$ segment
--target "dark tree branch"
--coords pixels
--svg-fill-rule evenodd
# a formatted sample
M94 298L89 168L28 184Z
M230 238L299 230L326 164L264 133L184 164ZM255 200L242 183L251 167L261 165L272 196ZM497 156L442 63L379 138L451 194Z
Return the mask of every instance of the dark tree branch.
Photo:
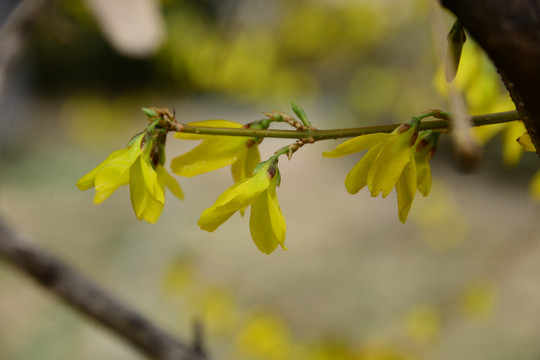
M516 106L537 150L540 155L540 0L440 0L442 5L452 11L460 20L463 25L490 57L502 76Z
M203 354L201 346L200 334L197 335L196 346L192 348L178 341L168 334L158 328L149 321L131 309L122 304L76 271L52 256L20 239L17 235L10 231L0 219L0 256L6 259L16 268L25 273L47 289L55 294L66 303L108 329L120 338L151 359L162 360L202 360L207 359Z

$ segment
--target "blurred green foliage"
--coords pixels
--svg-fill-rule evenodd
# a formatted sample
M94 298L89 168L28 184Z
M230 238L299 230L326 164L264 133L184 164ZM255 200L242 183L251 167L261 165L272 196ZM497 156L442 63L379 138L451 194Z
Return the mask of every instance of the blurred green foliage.
M413 54L405 52L396 58L393 53L402 47L404 39L399 36L426 24L413 21L426 9L420 0L400 3L355 1L351 2L336 2L300 0L263 2L251 7L249 1L230 2L208 1L162 1L162 10L166 24L167 36L166 42L158 53L146 60L129 59L117 54L108 44L82 0L61 0L56 7L45 16L40 29L35 34L32 48L33 62L41 89L49 92L78 89L82 87L122 91L126 89L150 89L188 94L221 94L240 102L255 102L290 101L298 97L314 99L319 96L342 99L339 104L353 107L356 111L373 116L381 107L394 114L403 107L414 108L415 100L398 92L398 82L413 81L414 74L404 69ZM424 76L428 79L432 68L424 69ZM400 12L412 15L408 17L391 15Z

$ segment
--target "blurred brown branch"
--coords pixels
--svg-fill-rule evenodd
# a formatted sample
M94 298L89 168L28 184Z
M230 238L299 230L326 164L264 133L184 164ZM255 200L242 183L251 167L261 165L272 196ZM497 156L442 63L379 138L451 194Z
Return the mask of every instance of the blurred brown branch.
M13 266L32 278L49 290L54 293L66 303L108 329L141 353L152 359L163 360L202 360L207 359L201 346L202 342L200 331L196 334L193 348L180 342L157 327L144 317L112 297L106 292L74 270L54 257L22 240L7 227L0 218L0 256L9 261Z
M475 1L461 0L440 0L441 4L450 10L458 17L465 28L488 54L501 74L514 102L539 154L540 154L540 21L540 2L536 0L479 0Z

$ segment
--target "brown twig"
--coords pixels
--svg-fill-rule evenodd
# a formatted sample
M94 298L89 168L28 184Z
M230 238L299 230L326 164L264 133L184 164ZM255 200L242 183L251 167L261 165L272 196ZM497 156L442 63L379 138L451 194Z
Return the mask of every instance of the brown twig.
M163 360L203 360L207 358L201 348L202 340L197 342L199 348L193 348L180 342L153 324L148 320L133 310L122 304L76 271L51 255L24 241L9 229L0 218L0 256L11 262L13 266L32 278L61 299L66 303L108 329L150 359Z

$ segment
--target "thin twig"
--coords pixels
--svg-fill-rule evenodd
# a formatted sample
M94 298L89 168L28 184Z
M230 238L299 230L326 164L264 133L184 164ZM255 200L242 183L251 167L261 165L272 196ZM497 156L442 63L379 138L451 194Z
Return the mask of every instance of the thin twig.
M307 130L288 130L266 129L232 128L225 128L194 126L187 124L177 123L173 123L172 131L196 134L232 136L240 136L262 138L266 137L270 138L313 139L314 141L354 137L374 133L387 133L391 132L402 124L397 124L341 129L320 130L312 128ZM519 115L516 110L498 113L475 116L470 117L471 126L480 126L501 123L518 120L520 119ZM450 131L452 124L446 120L430 120L421 122L420 130L435 130Z
M51 255L24 241L9 229L0 218L0 256L11 262L13 266L32 278L61 299L66 303L108 329L141 353L151 359L162 360L203 360L207 358L201 354L200 349L194 349L180 342L173 337L157 327L147 319L117 300L73 269Z

